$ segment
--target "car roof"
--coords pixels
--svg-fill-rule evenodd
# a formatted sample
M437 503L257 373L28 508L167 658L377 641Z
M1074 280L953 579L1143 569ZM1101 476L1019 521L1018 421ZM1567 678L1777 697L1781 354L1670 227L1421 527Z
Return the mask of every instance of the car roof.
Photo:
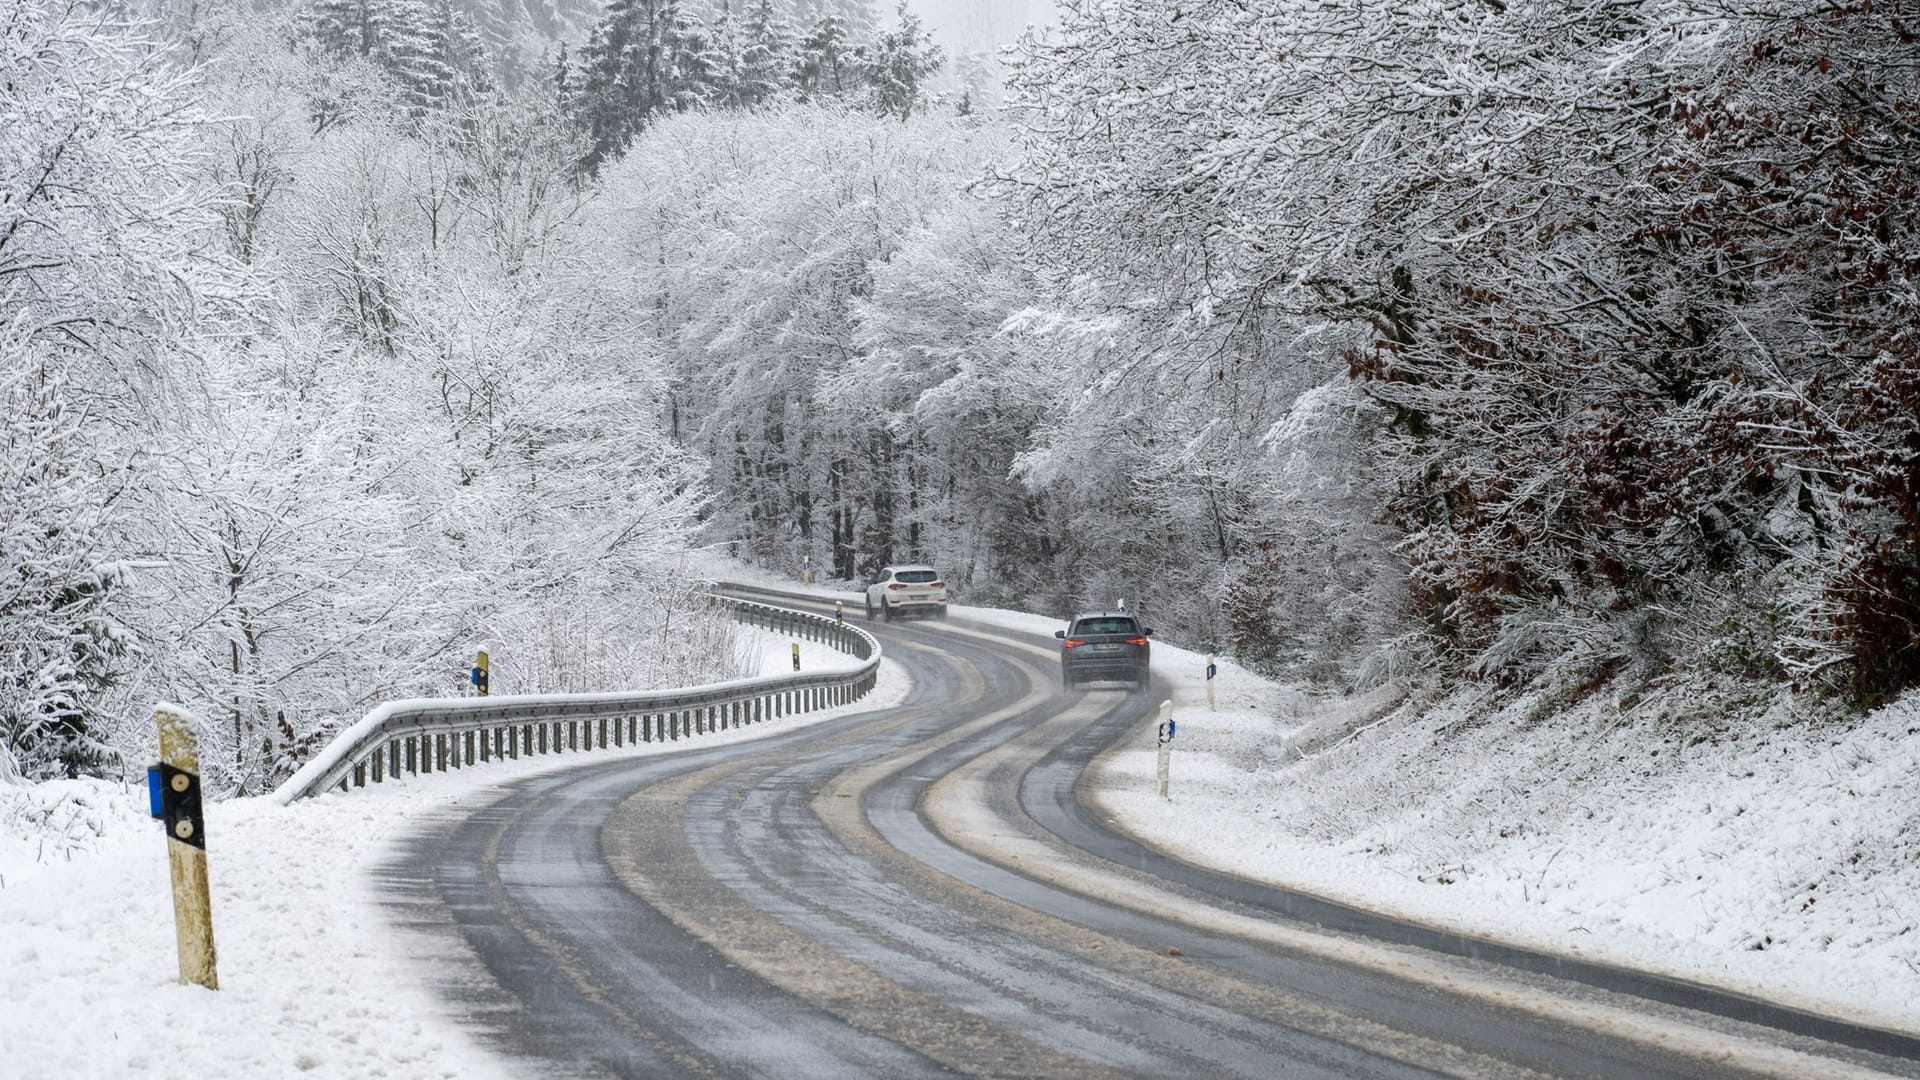
M883 569L889 572L896 572L904 570L934 570L935 568L929 565L923 564L890 564Z
M1084 619L1115 617L1137 618L1137 613L1127 610L1116 610L1114 611L1090 611L1077 613L1073 616L1071 621L1077 622Z

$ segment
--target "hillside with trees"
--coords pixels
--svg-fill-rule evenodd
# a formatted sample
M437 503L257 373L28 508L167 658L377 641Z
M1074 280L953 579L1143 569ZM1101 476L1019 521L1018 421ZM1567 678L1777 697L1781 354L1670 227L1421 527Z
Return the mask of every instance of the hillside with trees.
M1338 689L1416 677L1595 686L1708 671L1867 707L1920 681L1920 402L1916 27L1895 5L1438 6L1399 0L1334 10L1202 0L1065 3L1059 26L1010 55L1004 107L935 88L947 59L910 12L846 0L636 0L74 4L12 0L1 43L0 185L0 744L25 776L119 770L139 752L149 703L178 698L213 718L210 774L220 792L258 792L373 701L454 690L476 640L502 641L499 662L527 690L711 677L708 659L667 632L699 605L675 560L691 546L717 545L770 569L854 580L895 559L939 564L961 600L1057 613L1126 596L1178 642L1226 651L1255 669Z

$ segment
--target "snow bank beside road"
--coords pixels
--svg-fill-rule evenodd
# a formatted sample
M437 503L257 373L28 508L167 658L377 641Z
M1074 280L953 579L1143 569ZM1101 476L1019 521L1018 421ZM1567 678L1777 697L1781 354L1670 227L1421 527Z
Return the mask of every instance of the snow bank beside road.
M1146 730L1100 763L1099 800L1116 821L1143 839L1200 863L1461 932L1697 980L1887 1027L1920 1028L1920 694L1846 724L1795 719L1783 707L1737 722L1725 718L1757 706L1736 688L1673 686L1622 707L1603 696L1557 712L1533 697L1490 708L1466 693L1437 703L1397 702L1387 695L1321 702L1222 664L1219 711L1207 710L1197 657L1156 646L1156 674L1178 703L1171 803L1155 796L1153 736Z
M471 1038L432 990L437 946L394 926L376 891L374 871L392 860L391 841L432 818L480 805L497 786L538 773L754 739L899 703L911 683L901 667L883 659L878 688L858 703L668 744L501 762L308 799L283 808L266 797L217 802L206 808L220 991L178 985L165 839L146 813L146 787L87 780L0 788L0 1073L78 1080L148 1074L218 1080L276 1077L502 1080L522 1073ZM790 669L787 639L742 627L742 648L759 657L766 674ZM847 661L841 653L810 656L803 641L803 664Z

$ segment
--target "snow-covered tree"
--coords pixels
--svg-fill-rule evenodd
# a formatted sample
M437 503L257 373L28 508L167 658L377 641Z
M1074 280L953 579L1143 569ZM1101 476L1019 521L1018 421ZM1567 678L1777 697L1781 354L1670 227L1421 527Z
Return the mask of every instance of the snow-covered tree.
M678 0L615 0L577 55L577 88L572 91L572 110L590 142L581 166L591 174L625 151L636 135L662 114L694 107L709 99L714 75L707 37L702 27L684 13Z
M771 0L752 0L751 6L746 9L742 27L738 90L737 95L743 105L758 105L771 100L787 88L792 64L792 35L788 23L779 13Z
M145 510L135 462L200 370L189 340L198 320L225 313L212 298L235 296L215 191L202 185L195 81L139 27L115 23L91 7L26 1L12 7L0 33L0 154L0 440L6 443L0 492L0 638L0 717L15 757L34 775L98 765L112 703L105 695L134 660L115 598L131 558L129 534Z
M21 317L0 326L0 746L29 778L93 771L110 755L93 730L102 692L115 680L126 637L107 606L108 594L122 574L106 551L107 508L115 493L85 443L80 417L68 408L64 381L31 344Z
M852 34L845 19L834 13L819 17L797 41L794 53L793 83L803 98L813 100L826 99L845 95L858 88L865 50Z
M878 35L869 52L867 77L872 89L875 107L884 114L907 118L922 99L923 89L929 77L938 71L943 61L943 52L922 27L920 21L903 2L897 7L895 27Z

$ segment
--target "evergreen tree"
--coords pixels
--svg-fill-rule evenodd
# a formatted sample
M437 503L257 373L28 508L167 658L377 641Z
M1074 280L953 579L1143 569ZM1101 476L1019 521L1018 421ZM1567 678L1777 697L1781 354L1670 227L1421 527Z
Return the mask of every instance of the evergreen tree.
M315 0L306 20L307 33L326 54L367 59L389 74L399 86L403 110L416 118L458 100L491 83L488 51L472 21L449 0Z
M668 60L662 86L662 99L665 106L675 111L686 111L709 103L714 97L721 60L715 53L715 40L709 29L700 21L677 11L666 26L664 44Z
M731 0L723 0L722 12L710 29L710 45L706 61L711 88L709 99L712 104L730 108L742 107L752 103L745 94L744 43L741 26L734 17Z
M811 99L844 95L855 86L862 64L862 50L855 44L844 19L837 15L825 15L816 21L799 44L794 73L795 84L802 95Z
M581 163L584 170L593 174L607 161L619 155L659 112L692 109L708 100L712 86L711 43L702 25L684 16L677 0L615 0L579 54L579 90L570 96L574 118L588 135L589 145Z
M876 25L871 3L867 0L794 0L792 7L795 18L803 25L815 25L826 18L835 18L855 39L871 35Z
M442 108L487 90L492 83L488 50L478 29L466 15L455 8L452 0L436 0L426 23L426 45L430 51L409 74L410 89L422 108Z
M943 60L942 50L923 29L919 19L909 11L904 0L897 7L898 27L882 34L875 40L867 70L868 80L872 88L875 106L881 114L908 118L921 97L921 88L927 78L939 69Z
M747 13L742 30L742 45L738 96L743 104L760 104L772 98L787 87L793 64L791 31L787 22L776 10L772 0L757 0Z

